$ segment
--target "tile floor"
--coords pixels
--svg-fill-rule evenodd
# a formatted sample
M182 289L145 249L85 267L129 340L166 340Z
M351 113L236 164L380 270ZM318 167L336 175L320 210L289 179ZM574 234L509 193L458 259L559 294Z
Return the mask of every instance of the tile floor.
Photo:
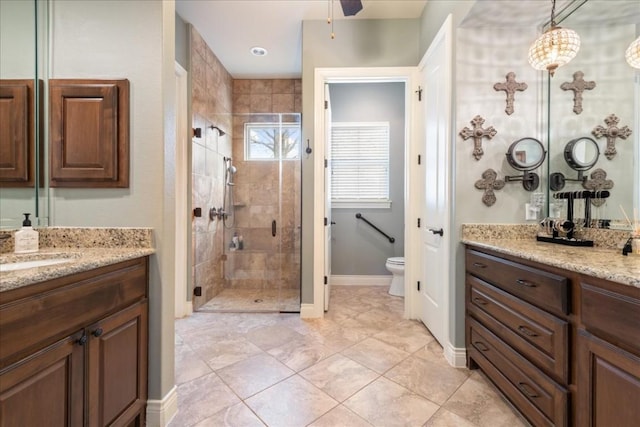
M239 313L195 313L190 317L176 321L176 381L178 385L178 413L171 422L170 427L267 426L275 427L442 426L468 427L472 426L511 427L527 425L498 394L485 377L477 371L453 368L443 359L442 349L421 323L402 319L403 298L388 296L386 287L333 287L330 310L322 320L301 320L298 314Z
M280 290L274 289L238 289L230 288L223 290L199 309L199 311L210 312L272 312L276 311L293 312L300 312L300 293L299 289L284 289Z

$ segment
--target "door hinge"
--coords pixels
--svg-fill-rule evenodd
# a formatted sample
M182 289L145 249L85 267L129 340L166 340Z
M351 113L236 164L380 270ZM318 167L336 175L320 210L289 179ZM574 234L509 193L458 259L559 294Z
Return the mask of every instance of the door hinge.
M326 216L324 219L324 226L327 226L328 224L328 219Z
M327 285L328 283L328 277L326 276L324 276L324 285Z
M420 228L421 224L421 220L419 217L417 220L417 227Z
M421 289L421 285L420 281L417 281L417 290L420 291Z
M328 166L328 159L325 158L324 161L324 167L327 168Z
M422 164L421 163L421 155L418 155L418 165Z
M414 92L418 94L418 101L421 101L422 97L422 92L423 90L419 85L418 90L417 90Z
M328 101L326 99L324 102L324 109L328 109L329 105Z

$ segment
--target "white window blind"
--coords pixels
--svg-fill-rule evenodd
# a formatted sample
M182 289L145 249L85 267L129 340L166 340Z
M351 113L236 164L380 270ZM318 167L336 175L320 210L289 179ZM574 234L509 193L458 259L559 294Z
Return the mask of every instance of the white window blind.
M346 122L334 122L331 129L331 192L333 202L355 202L363 205L369 202L389 202L389 122L362 123Z

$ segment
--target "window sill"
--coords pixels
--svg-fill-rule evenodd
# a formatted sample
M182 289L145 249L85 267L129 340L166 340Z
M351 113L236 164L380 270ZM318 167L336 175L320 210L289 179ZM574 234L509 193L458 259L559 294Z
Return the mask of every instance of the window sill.
M333 210L333 208L340 209L391 209L391 200L381 201L341 201L331 200L331 206Z

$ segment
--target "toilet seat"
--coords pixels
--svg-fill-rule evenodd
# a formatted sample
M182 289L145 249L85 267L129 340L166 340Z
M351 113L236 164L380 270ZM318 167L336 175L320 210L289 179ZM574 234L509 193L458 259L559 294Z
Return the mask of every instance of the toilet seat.
M404 257L392 257L387 259L387 263L395 265L404 265L405 263Z

